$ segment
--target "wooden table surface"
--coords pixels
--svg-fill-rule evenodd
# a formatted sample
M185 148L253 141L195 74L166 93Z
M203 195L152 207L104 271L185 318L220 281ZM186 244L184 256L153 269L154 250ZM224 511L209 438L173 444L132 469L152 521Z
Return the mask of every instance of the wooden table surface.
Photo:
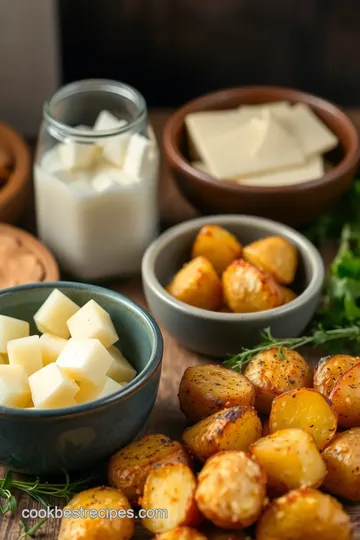
M183 416L179 410L176 395L181 376L188 366L209 362L210 360L181 348L167 333L163 332L165 346L164 351L162 377L158 397L153 411L146 427L146 431L163 433L171 437L179 438L185 425ZM162 163L159 194L161 219L165 228L185 220L193 218L197 215L196 211L182 198L169 175L164 163ZM40 508L41 506L25 495L18 498L18 515L14 518L0 516L0 540L18 540L20 533L19 520L22 509ZM139 278L134 278L125 283L111 283L107 286L128 296L140 304L146 306ZM45 540L56 540L60 522L56 519L51 519L43 527L36 537ZM162 109L161 111L153 111L150 115L153 126L160 143L163 126L170 112ZM31 199L20 225L30 231L35 232L33 201ZM360 540L360 506L350 505L347 508L355 523L355 531L354 540ZM350 110L349 114L360 132L360 110ZM134 538L138 540L149 538L148 534L139 530ZM312 362L316 362L317 358L313 353L306 357Z

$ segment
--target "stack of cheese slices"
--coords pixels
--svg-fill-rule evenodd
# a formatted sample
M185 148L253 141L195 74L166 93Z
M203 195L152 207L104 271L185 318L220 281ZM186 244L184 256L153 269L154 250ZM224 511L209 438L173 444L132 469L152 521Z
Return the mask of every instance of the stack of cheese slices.
M293 105L287 102L274 102L262 105L245 105L233 110L205 111L189 114L185 120L189 138L190 152L194 167L217 178L250 186L279 186L296 184L319 178L325 173L324 154L337 147L339 140L306 104L298 103Z

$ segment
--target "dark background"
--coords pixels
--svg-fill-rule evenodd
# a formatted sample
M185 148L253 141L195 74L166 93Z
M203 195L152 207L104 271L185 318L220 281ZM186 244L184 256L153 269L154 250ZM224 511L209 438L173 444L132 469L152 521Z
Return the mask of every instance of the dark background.
M149 106L176 106L203 93L224 87L254 84L273 84L297 87L323 96L342 105L360 106L360 0L58 0L61 25L61 36L63 55L63 82L92 77L113 78L134 85L145 95Z

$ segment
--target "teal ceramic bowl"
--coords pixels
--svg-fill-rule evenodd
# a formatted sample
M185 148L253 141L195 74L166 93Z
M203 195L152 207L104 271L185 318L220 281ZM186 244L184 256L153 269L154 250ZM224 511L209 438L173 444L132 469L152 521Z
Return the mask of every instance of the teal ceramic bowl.
M37 333L33 320L33 315L55 287L81 306L91 299L99 303L111 316L119 336L119 343L123 352L138 372L138 376L119 392L103 399L74 407L52 410L41 410L0 407L0 464L19 472L38 475L52 475L67 471L86 469L102 461L135 438L148 419L156 399L160 379L163 348L163 340L158 326L150 315L129 299L115 292L96 286L78 283L63 282L31 284L0 291L0 314L30 321L32 333Z

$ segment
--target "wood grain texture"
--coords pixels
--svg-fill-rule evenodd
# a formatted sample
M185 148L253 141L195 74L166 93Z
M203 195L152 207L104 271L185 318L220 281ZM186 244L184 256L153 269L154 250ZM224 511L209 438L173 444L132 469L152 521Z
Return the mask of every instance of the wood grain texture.
M158 398L149 421L145 428L146 432L161 432L178 439L185 425L184 418L178 407L177 393L179 384L182 374L186 367L202 363L208 363L209 360L194 353L185 350L181 347L168 335L164 331L164 343L165 341L162 378ZM180 221L194 217L196 212L181 198L163 166L160 185L160 206L164 225L168 226ZM19 510L16 519L0 516L0 540L19 540L19 521L22 509L41 508L26 496L22 496L19 500ZM126 282L109 284L110 287L128 296L145 307L145 301L143 296L139 277ZM37 538L44 540L56 540L60 522L53 518L46 523ZM347 509L354 520L355 532L354 540L360 540L360 505L348 505ZM168 113L163 111L152 114L152 120L156 133L160 135ZM33 205L30 200L28 211L23 220L23 225L34 233ZM134 539L139 540L145 540L152 537L138 526ZM360 111L352 111L351 115L356 124L360 129ZM309 352L307 358L314 364L319 356ZM332 255L331 250L323 250L323 256L327 261Z

